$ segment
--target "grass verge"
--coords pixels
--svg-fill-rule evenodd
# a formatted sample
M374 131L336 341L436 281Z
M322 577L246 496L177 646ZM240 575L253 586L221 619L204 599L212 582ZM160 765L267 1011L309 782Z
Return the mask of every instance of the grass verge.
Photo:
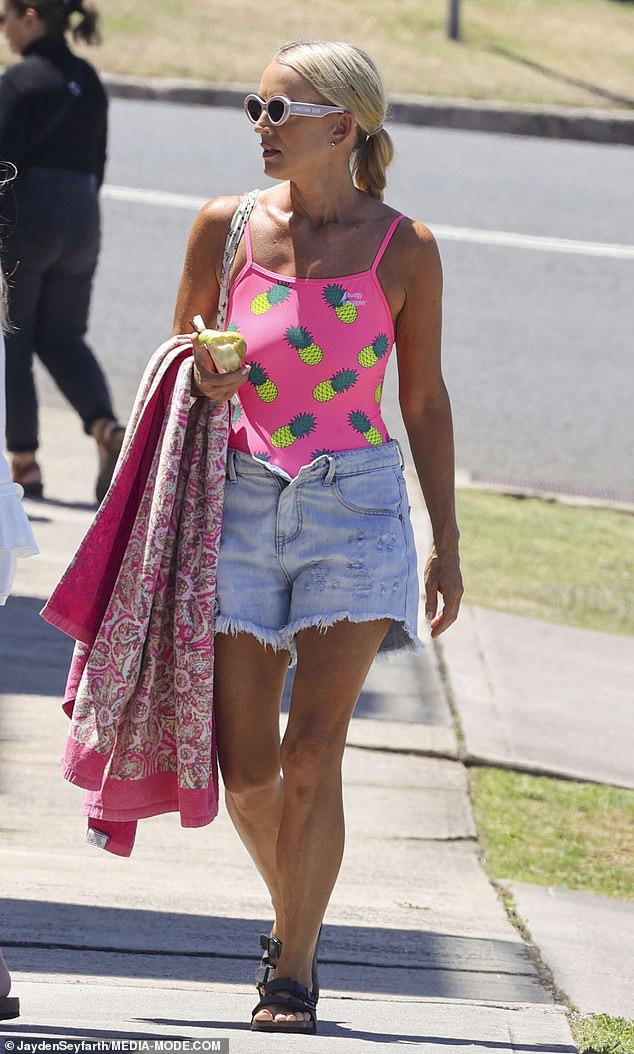
M634 901L634 791L524 774L494 768L470 769L472 796L484 861L491 878L519 881L542 885L552 885Z
M527 775L493 768L470 770L471 791L484 865L493 880L511 880L569 888L634 901L634 792L612 788ZM580 1054L634 1054L634 1021L602 1014L584 1015L573 1013L569 1020ZM527 940L523 921L517 914L514 900L510 892L500 894L512 922Z
M466 587L465 602L564 624L634 636L634 515L609 509L567 505L536 498L519 498L464 489L458 492L458 513L461 530L462 561Z
M614 1018L607 1015L594 1015L586 1017L581 1017L574 1015L571 1020L571 1025L575 1041L579 1049L580 1054L634 1054L634 1022L621 1018Z
M634 20L632 4L607 0L462 0L462 39L455 43L446 38L447 0L303 0L283 7L268 0L111 0L100 4L105 28L102 48L83 50L102 70L119 74L171 76L254 85L280 43L302 37L332 37L351 40L367 48L379 61L390 93L432 94L490 100L623 108L634 105L630 43ZM5 43L0 46L0 62L9 61Z

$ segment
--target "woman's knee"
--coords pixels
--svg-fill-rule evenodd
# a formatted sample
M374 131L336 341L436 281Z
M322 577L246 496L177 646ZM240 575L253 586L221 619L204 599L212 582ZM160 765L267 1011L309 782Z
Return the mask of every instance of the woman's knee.
M324 731L286 736L283 741L281 749L281 764L286 789L305 794L314 792L320 788L331 785L340 781L343 746L338 744L336 738Z
M226 792L236 801L245 800L254 795L269 791L275 791L280 781L280 767L273 762L267 764L259 763L255 765L251 759L246 758L229 762L221 763L221 773Z

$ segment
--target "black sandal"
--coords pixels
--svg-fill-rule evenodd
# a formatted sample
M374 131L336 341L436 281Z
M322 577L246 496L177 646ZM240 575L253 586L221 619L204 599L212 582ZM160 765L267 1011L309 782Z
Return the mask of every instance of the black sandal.
M264 990L267 983L275 978L277 963L282 953L283 944L278 938L272 935L260 934L260 946L263 950L261 961L255 975L256 987L261 998L265 996ZM311 973L311 994L316 1005L320 992L318 970L318 955L322 926L320 927L312 962Z
M277 978L265 984L265 993L252 1012L251 1031L296 1033L315 1034L317 1030L316 1003L307 987L289 978ZM285 1013L307 1013L311 1016L309 1020L291 1022L271 1020L255 1021L255 1015L263 1009Z
M275 978L275 972L278 960L282 952L282 942L276 937L272 935L261 934L259 940L263 953L260 964L256 971L255 977L256 987L261 998L264 997L266 984Z

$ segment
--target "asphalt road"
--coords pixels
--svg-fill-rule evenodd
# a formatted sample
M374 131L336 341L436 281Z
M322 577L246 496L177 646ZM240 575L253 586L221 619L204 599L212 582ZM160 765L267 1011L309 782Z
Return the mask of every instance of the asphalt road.
M634 452L631 423L634 394L632 293L634 270L633 151L627 147L392 126L397 152L388 197L390 204L429 223L438 236L445 270L445 372L454 407L458 467L484 479L498 479L634 500ZM111 107L111 147L103 201L104 241L94 297L90 336L107 369L121 416L127 414L144 364L154 347L168 335L185 242L199 199L268 184L262 173L257 138L239 111L115 99ZM394 370L386 395L386 415L392 431L400 437ZM132 189L182 196L136 200ZM49 382L41 381L42 400L61 404ZM519 235L500 245L489 231ZM609 248L613 244L630 246L629 257Z

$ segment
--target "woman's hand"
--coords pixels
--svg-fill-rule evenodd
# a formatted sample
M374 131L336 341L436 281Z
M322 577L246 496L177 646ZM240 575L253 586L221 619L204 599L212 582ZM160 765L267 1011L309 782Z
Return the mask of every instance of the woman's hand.
M193 347L194 363L192 389L192 395L197 397L201 396L209 398L218 403L228 401L248 378L250 368L248 364L242 366L237 370L229 372L219 373L208 348L200 344L197 338L197 333L192 333L190 337Z
M463 590L462 576L457 552L447 555L439 554L434 544L426 565L424 575L426 599L425 613L426 619L430 622L432 638L439 637L457 618ZM443 601L442 609L438 610L438 598L441 594Z

